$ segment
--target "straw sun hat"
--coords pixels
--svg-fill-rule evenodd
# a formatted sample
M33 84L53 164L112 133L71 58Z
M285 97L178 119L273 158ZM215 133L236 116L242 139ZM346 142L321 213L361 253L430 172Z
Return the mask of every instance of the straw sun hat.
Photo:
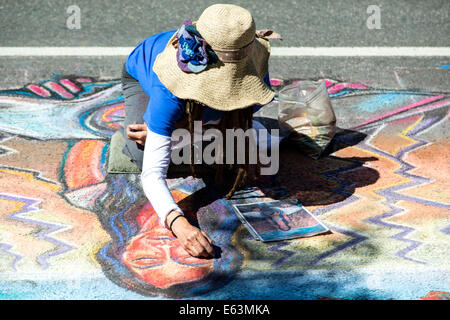
M244 108L256 104L263 105L269 103L273 98L275 94L264 82L264 78L268 70L268 62L270 54L269 38L282 38L271 30L256 30L254 21L249 11L239 6L228 4L215 4L205 9L197 21L191 22L188 18L171 38L163 51L157 57L154 63L153 69L162 83L178 98L194 100L217 110L228 111ZM189 58L196 54L192 52L197 51L196 60L189 62Z

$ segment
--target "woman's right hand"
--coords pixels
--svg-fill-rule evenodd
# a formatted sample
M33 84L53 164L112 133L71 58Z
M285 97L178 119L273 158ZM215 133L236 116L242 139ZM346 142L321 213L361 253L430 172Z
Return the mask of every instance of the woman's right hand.
M145 123L143 124L137 124L136 121L132 124L128 125L126 129L127 138L130 140L134 141L139 144L143 146L145 145L147 134L148 129Z
M182 246L191 256L195 257L199 257L210 258L214 257L214 253L212 245L212 241L208 235L203 231L196 227L190 224L188 220L183 216L181 216L174 221L172 225L172 231L179 240ZM176 216L169 220L172 221Z

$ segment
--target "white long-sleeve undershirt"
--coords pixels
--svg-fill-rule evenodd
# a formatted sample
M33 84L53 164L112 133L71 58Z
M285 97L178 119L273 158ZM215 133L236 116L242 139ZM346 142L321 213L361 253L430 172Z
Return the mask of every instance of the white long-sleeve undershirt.
M171 147L171 138L166 136L160 135L155 133L148 129L144 150L143 165L141 176L141 180L144 192L157 214L162 224L167 227L166 222L166 218L169 213L174 210L183 213L174 200L170 192L166 181L167 171L170 163Z

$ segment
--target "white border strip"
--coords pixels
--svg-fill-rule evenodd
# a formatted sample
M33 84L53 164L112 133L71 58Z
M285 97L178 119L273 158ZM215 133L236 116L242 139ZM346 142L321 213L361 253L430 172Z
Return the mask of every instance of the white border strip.
M405 57L450 56L450 47L271 47L271 56L307 56L330 57L394 57L398 56ZM0 47L0 56L4 57L29 56L128 56L134 48L132 47Z
M130 47L0 47L0 56L125 56L129 55L134 48Z
M339 57L343 56L350 57L381 57L408 56L413 57L436 56L450 56L450 47L271 47L271 56L318 56Z

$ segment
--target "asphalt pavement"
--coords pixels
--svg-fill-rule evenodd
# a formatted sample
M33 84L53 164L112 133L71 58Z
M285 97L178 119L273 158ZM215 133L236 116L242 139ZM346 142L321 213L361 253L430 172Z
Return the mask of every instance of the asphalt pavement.
M444 0L418 1L328 1L324 0L314 1L297 0L291 1L226 1L246 7L253 15L258 29L269 28L283 35L283 41L271 41L273 47L396 47L400 46L417 47L448 47L450 42L450 1ZM70 46L133 47L153 33L174 29L187 17L195 20L206 7L218 1L151 1L139 0L131 2L98 0L94 1L81 0L73 1L24 1L2 0L0 4L0 47L63 47ZM424 57L308 57L300 56L288 57L272 56L270 62L270 73L275 77L300 78L327 78L360 82L378 87L423 89L429 91L448 92L448 72L446 68L450 63L450 56ZM0 71L3 76L0 88L11 88L50 77L55 73L88 75L103 78L118 78L125 56L97 57L0 57ZM67 20L72 15L66 11L71 4L80 7L80 29L68 29ZM367 10L371 4L379 7L380 29L368 29L367 21L373 18L373 11Z

